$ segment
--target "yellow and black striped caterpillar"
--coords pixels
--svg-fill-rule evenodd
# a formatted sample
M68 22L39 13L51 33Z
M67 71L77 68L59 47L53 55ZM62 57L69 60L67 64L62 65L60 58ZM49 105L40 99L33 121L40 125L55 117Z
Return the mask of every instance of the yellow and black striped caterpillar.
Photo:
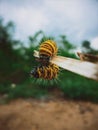
M40 62L40 66L39 66L35 68L31 71L30 75L36 78L40 78L50 80L55 79L57 76L59 71L59 67L57 65L50 63L50 59L55 56L57 55L57 53L58 49L56 44L55 42L51 40L48 40L42 43L41 44L39 47L39 56L38 61Z
M59 71L59 67L57 65L53 64L49 64L48 66L43 66L37 67L32 70L30 74L32 74L30 75L36 78L40 78L50 80L57 78L58 73Z
M54 56L57 55L58 48L57 47L56 43L55 42L51 40L48 40L42 43L41 44L39 47L39 61L44 65L50 64L49 63L50 59Z

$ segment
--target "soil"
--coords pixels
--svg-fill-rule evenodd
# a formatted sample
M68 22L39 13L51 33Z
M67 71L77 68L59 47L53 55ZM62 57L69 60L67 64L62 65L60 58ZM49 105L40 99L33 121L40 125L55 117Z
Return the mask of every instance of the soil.
M98 104L94 104L89 102L73 101L71 101L63 99L56 99L44 100L44 98L43 98L39 100L33 99L28 99L24 100L22 99L14 100L9 103L4 105L0 105L0 130L98 130Z

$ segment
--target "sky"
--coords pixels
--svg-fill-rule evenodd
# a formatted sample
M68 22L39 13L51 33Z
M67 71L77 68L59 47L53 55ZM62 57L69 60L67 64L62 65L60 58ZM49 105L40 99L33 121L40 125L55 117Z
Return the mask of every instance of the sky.
M79 46L82 41L87 40L91 41L93 47L98 49L98 0L0 0L0 16L2 16L3 17L5 22L9 21L13 21L16 27L15 32L15 38L25 41L30 35L34 35L37 31L42 30L48 35L51 35L57 37L60 35L66 35L68 40L72 43L78 44Z

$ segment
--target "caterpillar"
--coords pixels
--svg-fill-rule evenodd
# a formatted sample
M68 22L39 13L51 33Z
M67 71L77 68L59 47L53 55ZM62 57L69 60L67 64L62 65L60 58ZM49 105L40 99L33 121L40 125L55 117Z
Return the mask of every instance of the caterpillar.
M55 42L51 40L48 40L42 43L41 44L39 47L39 61L44 65L48 65L50 60L53 56L57 55L58 50L57 46Z
M47 40L47 41L41 43L39 47L39 56L37 60L38 61L40 62L40 66L35 67L30 73L31 76L35 78L41 78L47 80L45 79L50 80L57 78L59 70L59 67L55 64L50 63L50 59L55 56L57 55L58 50L57 46L55 42L51 40Z
M42 65L39 67L34 68L31 72L30 75L34 77L35 78L40 78L50 80L57 78L57 76L59 71L59 67L55 64L51 64L51 63L47 66L42 66Z

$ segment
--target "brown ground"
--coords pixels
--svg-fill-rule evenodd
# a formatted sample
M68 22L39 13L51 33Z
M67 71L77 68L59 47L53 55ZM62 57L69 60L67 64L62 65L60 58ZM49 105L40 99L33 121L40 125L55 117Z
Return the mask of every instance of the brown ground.
M93 104L89 102L71 101L66 100L62 99L58 99L45 101L46 100L39 100L29 99L27 100L20 99L12 101L8 104L4 105L0 105L0 130L98 130L98 104Z

